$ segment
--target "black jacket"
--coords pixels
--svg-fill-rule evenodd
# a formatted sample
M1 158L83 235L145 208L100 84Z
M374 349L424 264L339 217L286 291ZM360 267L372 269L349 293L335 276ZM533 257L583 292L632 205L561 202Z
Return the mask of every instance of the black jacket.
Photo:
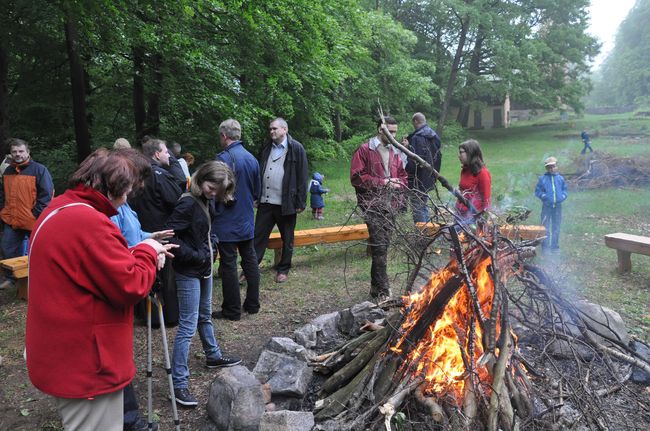
M153 232L160 231L171 214L182 192L173 175L156 163L152 163L152 172L145 182L144 188L135 196L129 200L129 205L137 214L143 230L149 232Z
M172 251L174 258L172 262L175 271L189 277L205 277L210 275L217 244L217 236L215 232L210 230L211 222L215 214L213 200L206 201L203 197L198 198L206 205L210 214L209 220L202 205L188 193L184 193L178 201L173 212L165 225L165 229L174 229L175 235L170 241L180 246Z
M441 141L435 131L426 124L410 134L407 138L409 142L410 149L434 167L436 171L440 172L441 162ZM409 188L427 192L432 189L435 183L435 179L431 172L425 168L419 167L415 161L409 160L406 167L408 175Z
M306 208L308 177L308 164L306 154L304 148L301 143L293 139L291 136L287 135L288 149L284 164L284 174L282 188L282 215L288 215L295 214L297 210ZM259 158L261 175L263 176L265 171L268 159L272 146L270 140L262 149ZM262 185L265 181L262 177Z

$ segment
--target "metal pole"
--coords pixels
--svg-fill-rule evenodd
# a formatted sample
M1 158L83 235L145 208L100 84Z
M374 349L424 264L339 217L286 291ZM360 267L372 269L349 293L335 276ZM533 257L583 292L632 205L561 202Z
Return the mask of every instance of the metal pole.
M151 430L153 429L152 385L152 325L151 317L152 310L151 297L149 294L146 301L147 323L147 385L148 399L147 403L148 415L148 429Z
M157 304L163 347L165 369L168 376L169 387L172 406L173 417L176 431L180 431L180 424L176 402L173 381L171 373L171 367L167 341L165 324L162 303L157 297L155 300Z

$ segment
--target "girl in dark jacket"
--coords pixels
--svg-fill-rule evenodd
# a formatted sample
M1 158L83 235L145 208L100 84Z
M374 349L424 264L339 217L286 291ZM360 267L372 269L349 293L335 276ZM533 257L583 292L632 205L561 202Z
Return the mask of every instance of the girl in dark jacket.
M177 293L179 305L179 324L174 343L172 362L172 372L176 401L181 405L193 407L199 404L188 388L189 370L187 362L191 340L198 329L199 334L206 357L206 367L211 368L232 366L241 362L240 358L223 356L215 336L211 315L212 287L212 268L216 252L217 238L211 227L214 214L214 201L226 202L233 199L235 180L232 172L224 162L213 161L201 165L191 178L189 192L182 195L167 223L166 229L173 229L176 236L171 240L180 246L174 252L173 266L176 274Z

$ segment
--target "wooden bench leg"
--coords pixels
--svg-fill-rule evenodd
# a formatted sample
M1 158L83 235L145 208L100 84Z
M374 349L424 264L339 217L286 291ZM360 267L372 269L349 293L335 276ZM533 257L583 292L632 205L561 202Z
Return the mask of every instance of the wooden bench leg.
M28 297L27 292L28 294L28 279L26 278L19 278L21 279L17 279L15 285L17 289L17 293L16 294L17 298L27 301Z
M274 266L277 266L280 262L282 254L282 249L274 249Z
M631 270L631 252L617 250L618 262L618 271L621 273L630 272Z

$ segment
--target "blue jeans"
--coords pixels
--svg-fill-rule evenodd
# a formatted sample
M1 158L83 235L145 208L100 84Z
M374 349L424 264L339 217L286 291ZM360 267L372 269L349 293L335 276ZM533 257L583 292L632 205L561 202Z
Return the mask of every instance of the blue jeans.
M27 255L27 242L31 231L20 229L14 229L9 225L5 224L3 230L1 245L3 255L3 259L7 259ZM6 279L15 280L12 271L8 270L4 270Z
M176 282L179 311L179 324L174 343L172 358L172 375L174 388L187 388L189 377L188 358L191 341L198 328L203 349L207 359L219 359L222 355L220 348L215 336L211 316L212 286L212 277L204 278L189 277L176 272Z
M546 237L542 244L543 248L559 249L559 240L562 215L562 211L561 204L556 204L555 208L545 205L543 205L541 213L541 222L544 226L546 230Z

